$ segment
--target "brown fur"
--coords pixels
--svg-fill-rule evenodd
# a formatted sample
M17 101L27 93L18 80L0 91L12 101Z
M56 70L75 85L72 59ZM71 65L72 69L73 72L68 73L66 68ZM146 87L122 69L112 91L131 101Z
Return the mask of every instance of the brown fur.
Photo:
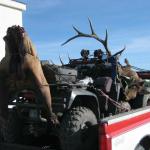
M14 80L11 80L15 85L18 79L19 79L25 82L26 75L25 72L27 71L31 73L29 74L32 74L31 82L29 83L33 82L33 78L35 82L35 87L38 88L42 95L47 107L50 116L52 114L51 101L51 95L49 87L46 79L43 72L40 61L37 57L36 51L30 39L27 34L22 27L18 26L13 26L9 28L8 27L7 34L4 38L5 42L5 49L6 53L5 56L0 63L0 74L3 75L4 73L4 76L0 76L0 80L4 82L0 88L0 95L3 95L3 99L1 99L0 103L1 108L0 109L1 110L0 115L4 116L7 106L7 101L8 95L7 91L8 86L5 82L12 78ZM6 94L4 96L3 92L4 93Z
M134 70L132 70L131 66L128 61L129 60L125 59L126 66L120 66L118 67L119 73L122 76L129 77L131 82L128 86L125 87L125 89L124 93L126 97L127 102L128 101L135 98L137 95L137 94L141 92L143 88L143 82L142 80Z

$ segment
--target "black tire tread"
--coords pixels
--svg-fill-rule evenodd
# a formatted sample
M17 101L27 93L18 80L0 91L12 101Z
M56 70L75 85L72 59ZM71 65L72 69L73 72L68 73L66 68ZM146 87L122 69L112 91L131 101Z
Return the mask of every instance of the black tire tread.
M85 121L89 121L91 124L91 126L97 124L97 120L95 114L89 109L85 107L75 107L77 108L72 108L71 110L67 112L63 118L60 128L61 145L63 150L74 150L78 149L79 150L81 145L81 140L80 138L82 130L83 132L82 126Z

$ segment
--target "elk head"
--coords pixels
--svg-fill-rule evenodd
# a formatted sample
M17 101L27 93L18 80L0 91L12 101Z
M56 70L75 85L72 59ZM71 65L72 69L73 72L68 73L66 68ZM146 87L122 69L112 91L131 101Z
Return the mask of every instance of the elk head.
M140 80L135 80L130 83L132 84L129 84L129 85L125 87L125 89L124 93L126 97L126 101L128 101L132 99L136 98L137 94L139 93L140 94L142 90L143 92L144 86L144 81Z

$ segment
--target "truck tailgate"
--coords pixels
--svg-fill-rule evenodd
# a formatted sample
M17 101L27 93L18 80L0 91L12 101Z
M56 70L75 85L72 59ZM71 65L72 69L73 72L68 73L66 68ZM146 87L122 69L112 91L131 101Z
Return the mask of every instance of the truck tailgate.
M150 136L150 107L148 106L149 107L142 108L132 111L113 116L114 117L103 118L105 119L101 120L99 131L99 142L100 150L119 150L123 149L134 150L137 145L144 137L149 136Z

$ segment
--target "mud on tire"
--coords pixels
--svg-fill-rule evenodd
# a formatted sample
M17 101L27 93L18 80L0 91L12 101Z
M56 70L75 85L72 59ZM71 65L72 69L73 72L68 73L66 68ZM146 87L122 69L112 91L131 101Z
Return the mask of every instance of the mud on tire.
M84 149L88 150L93 149L93 150L98 149L93 147L96 145L97 145L97 125L96 127L97 121L95 114L89 109L85 107L75 107L77 108L73 108L65 114L62 120L62 122L60 126L60 139L62 150L84 150ZM96 143L94 143L95 141Z

